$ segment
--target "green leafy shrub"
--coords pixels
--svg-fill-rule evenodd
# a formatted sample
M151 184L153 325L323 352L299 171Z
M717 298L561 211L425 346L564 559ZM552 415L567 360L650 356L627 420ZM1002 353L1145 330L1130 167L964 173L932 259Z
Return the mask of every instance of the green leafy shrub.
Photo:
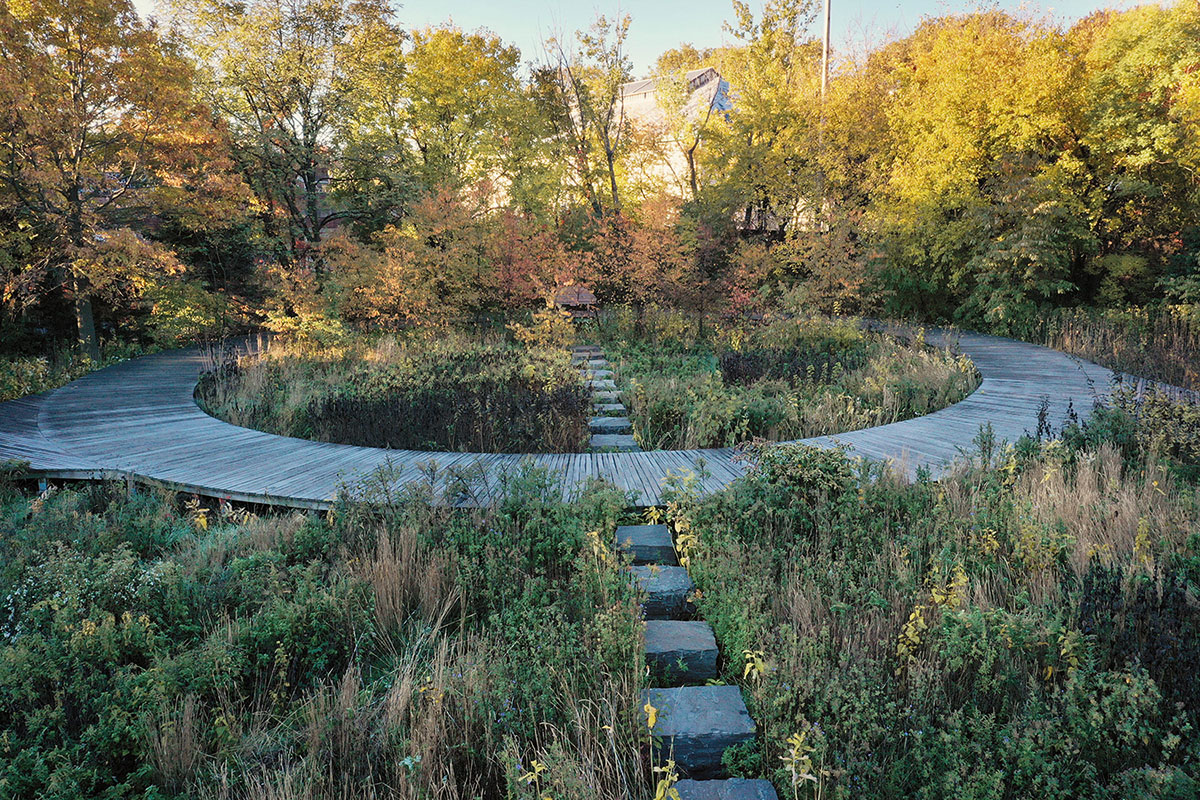
M1179 476L1193 483L1200 481L1200 403L1151 387L1142 392L1129 385L1115 387L1106 403L1097 407L1085 422L1069 424L1061 433L1063 439L1075 448L1107 442L1120 448L1127 462L1132 464L1147 458L1166 464Z
M723 679L741 684L759 728L756 763L738 760L740 770L774 780L781 796L950 798L1184 796L1195 787L1198 652L1194 590L1200 556L1200 498L1134 442L1122 453L1125 424L1106 419L1075 427L1065 440L1027 440L1014 446L979 439L986 452L939 482L907 482L876 464L851 461L842 454L791 445L753 447L749 474L723 491L705 498L686 493L673 494L672 522L688 533L690 564L703 617L712 624L725 657Z
M548 782L586 785L605 795L649 791L637 760L642 731L633 714L643 671L637 598L608 542L628 498L610 487L594 485L569 506L554 475L530 468L506 476L504 496L492 510L469 511L430 506L417 490L381 506L364 486L363 502L346 500L322 519L287 513L260 518L225 506L215 510L153 492L129 498L115 486L50 491L38 496L6 495L0 509L0 795L14 797L261 797L302 788L315 796L498 796L533 758L549 766Z

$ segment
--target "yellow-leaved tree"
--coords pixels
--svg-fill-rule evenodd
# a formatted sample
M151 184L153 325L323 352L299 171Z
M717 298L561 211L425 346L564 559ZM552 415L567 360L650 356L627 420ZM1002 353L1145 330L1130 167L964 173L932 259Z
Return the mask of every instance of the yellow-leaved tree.
M927 20L915 34L887 51L892 77L886 109L891 149L886 182L871 201L873 223L884 239L902 312L930 316L958 314L965 322L1007 329L1030 323L1040 304L1077 289L1073 276L1094 248L1079 202L1080 150L1078 138L1080 63L1070 55L1061 32L996 11Z
M0 7L0 128L3 132L0 166L0 207L14 229L23 232L23 246L6 248L17 260L6 273L2 299L11 304L30 304L62 292L73 304L81 349L95 359L99 354L93 303L98 300L114 303L139 294L180 269L174 255L149 241L130 227L158 212L182 203L200 205L238 196L239 182L230 178L219 131L192 95L192 71L171 40L141 21L129 0L17 0Z

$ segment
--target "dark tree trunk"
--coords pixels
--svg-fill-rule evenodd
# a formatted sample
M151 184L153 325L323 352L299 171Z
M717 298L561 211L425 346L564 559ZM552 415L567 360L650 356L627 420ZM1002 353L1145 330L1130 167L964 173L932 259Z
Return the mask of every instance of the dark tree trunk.
M69 283L77 326L77 342L80 352L97 362L101 360L92 302L88 292L90 287L86 278L71 271ZM67 222L70 240L76 255L84 249L85 245L82 198L83 192L80 179L76 176L71 184Z
M99 362L100 354L91 299L87 296L86 279L73 276L71 282L76 320L78 345L82 354L89 356L94 362Z
M621 205L619 197L615 166L615 153L610 146L606 146L606 156L610 181L610 186L613 204L613 209L616 214L621 214Z

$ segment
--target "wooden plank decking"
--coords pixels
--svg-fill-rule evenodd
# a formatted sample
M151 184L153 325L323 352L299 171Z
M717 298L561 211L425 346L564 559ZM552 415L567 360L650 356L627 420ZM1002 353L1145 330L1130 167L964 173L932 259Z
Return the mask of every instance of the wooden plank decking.
M567 493L580 481L595 475L638 494L637 505L660 503L661 481L667 471L696 470L698 457L707 463L703 491L718 491L743 472L730 449L557 455L513 455L398 451L324 443L277 436L234 426L206 415L193 401L194 388L205 359L194 349L152 355L100 370L54 392L0 404L0 458L28 461L36 473L63 478L127 477L215 497L309 508L327 508L341 487L354 484L386 463L394 470L396 485L424 480L422 467L434 461L440 471L479 464L488 476L487 485L494 491L502 472L515 470L525 459L565 473ZM858 455L895 461L911 473L923 465L936 476L964 449L969 448L981 425L991 423L998 439L1013 440L1034 429L1043 397L1049 399L1051 423L1061 424L1070 402L1082 418L1109 389L1110 371L1043 347L977 334L960 334L958 348L974 361L983 378L980 388L964 401L921 418L804 441L819 446L845 445ZM466 503L488 501L487 491Z

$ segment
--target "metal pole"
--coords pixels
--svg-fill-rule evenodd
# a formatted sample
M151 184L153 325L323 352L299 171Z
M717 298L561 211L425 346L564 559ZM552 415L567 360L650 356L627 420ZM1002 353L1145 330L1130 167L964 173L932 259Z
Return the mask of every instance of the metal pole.
M821 99L823 103L825 101L829 72L830 37L831 19L831 0L825 0L824 8L823 48L821 90Z
M831 0L824 0L824 17L822 51L822 70L820 90L820 113L818 133L818 146L819 158L824 156L824 142L826 122L826 97L829 72L830 39L831 15ZM823 166L818 169L818 207L817 212L818 218L822 218L825 206L825 176Z

